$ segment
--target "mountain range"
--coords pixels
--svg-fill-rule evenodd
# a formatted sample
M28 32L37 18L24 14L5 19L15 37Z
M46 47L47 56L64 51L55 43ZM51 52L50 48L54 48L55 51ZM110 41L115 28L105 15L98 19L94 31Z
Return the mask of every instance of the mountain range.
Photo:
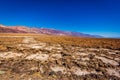
M59 35L68 36L73 36L86 37L90 37L101 38L102 36L97 35L83 34L85 33L76 32L64 31L52 29L44 28L32 28L24 26L8 26L0 25L0 33L28 33L41 34L55 35Z

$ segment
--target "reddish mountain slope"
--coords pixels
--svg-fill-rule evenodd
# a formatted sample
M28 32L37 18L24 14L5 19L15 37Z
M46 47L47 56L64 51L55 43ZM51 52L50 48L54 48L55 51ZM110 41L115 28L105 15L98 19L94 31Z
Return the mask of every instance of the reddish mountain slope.
M17 30L7 27L0 25L0 33L28 33L26 31L18 30Z
M33 33L42 34L55 35L60 35L73 36L86 37L97 37L98 38L102 36L95 35L83 34L84 33L74 32L70 32L57 30L53 29L41 28L32 28L21 26L6 26L0 25L0 33Z

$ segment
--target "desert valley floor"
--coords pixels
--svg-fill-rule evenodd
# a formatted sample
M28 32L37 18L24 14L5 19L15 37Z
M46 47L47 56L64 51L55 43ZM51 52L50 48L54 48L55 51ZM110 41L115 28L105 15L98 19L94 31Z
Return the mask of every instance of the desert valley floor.
M60 36L40 35L34 35L30 34L26 35L22 34L0 34L0 80L120 80L120 39L104 39L84 38L72 37Z

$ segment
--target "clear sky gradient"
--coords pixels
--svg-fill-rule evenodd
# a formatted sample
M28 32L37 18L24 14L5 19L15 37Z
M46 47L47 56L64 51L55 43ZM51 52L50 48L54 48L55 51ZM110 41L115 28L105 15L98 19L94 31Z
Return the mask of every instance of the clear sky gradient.
M0 24L11 26L14 25L19 25L33 27L40 27L51 28L68 31L73 31L86 33L100 35L107 37L120 37L120 0L0 0Z

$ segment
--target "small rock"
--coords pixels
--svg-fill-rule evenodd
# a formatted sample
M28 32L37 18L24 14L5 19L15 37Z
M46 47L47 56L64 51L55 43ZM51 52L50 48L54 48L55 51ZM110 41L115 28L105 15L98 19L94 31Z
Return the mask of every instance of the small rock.
M0 74L5 74L5 71L0 71Z

